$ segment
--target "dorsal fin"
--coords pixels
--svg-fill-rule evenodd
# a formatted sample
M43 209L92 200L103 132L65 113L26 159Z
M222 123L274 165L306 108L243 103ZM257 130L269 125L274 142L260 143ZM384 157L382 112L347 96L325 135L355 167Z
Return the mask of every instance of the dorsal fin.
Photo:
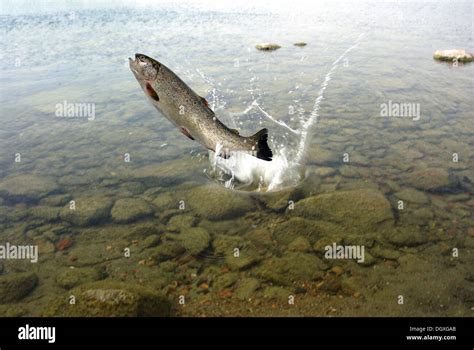
M208 103L206 99L205 98L200 96L201 101L205 104L206 107L210 108Z

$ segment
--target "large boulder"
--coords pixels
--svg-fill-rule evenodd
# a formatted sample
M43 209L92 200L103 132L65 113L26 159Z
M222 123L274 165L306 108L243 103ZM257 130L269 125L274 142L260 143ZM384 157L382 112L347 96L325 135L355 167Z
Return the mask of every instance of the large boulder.
M314 243L319 237L320 233L320 230L318 230L317 224L314 220L309 220L299 217L291 217L286 221L279 223L275 224L273 231L272 237L279 243L284 244L289 244L293 241L299 237L306 237L309 241Z
M180 242L181 246L185 249L187 253L192 255L196 255L200 253L205 250L209 246L211 239L210 235L204 228L198 227L185 228L180 234L170 234L166 236Z
M295 283L299 283L307 281L311 281L322 277L327 267L323 261L314 255L300 252L289 252L281 257L272 257L262 262L260 266L254 268L251 272L257 277L272 283L289 286Z
M152 186L169 186L178 184L183 182L186 180L191 180L194 174L201 172L204 167L203 164L188 156L175 160L166 161L159 163L151 164L138 168L128 170L121 176L128 180L139 181L149 187Z
M171 305L169 300L161 293L143 286L107 280L103 280L82 285L69 291L65 296L46 308L43 313L46 316L79 317L135 317L148 316L161 317L170 315ZM75 304L70 304L70 295L75 295Z
M58 187L55 181L50 178L40 176L33 174L21 174L19 175L11 175L5 178L0 181L0 195L9 196L15 199L24 199L37 200L58 189Z
M426 204L429 202L429 198L427 194L421 191L410 188L405 188L400 191L395 193L395 195L397 198L410 203L421 204Z
M132 222L136 220L153 214L153 210L151 206L145 200L138 198L123 198L116 201L112 209L111 214L113 221L120 223L127 223Z
M304 199L296 203L292 215L303 217L309 219L321 219L338 223L349 229L354 229L360 232L369 232L375 230L378 224L387 221L393 221L393 216L391 207L389 202L381 192L373 189L357 189L359 190L341 191L318 195Z
M102 279L103 273L98 269L92 267L76 268L71 268L63 268L59 270L55 277L56 283L61 287L65 289L70 289L83 284L93 282Z
M110 211L114 203L110 198L99 196L95 197L85 197L74 199L75 203L75 209L71 209L70 203L66 204L60 211L60 218L63 220L78 226L85 226L94 224L107 219L110 215Z
M449 175L448 171L441 168L425 168L427 169L416 170L406 175L405 182L410 185L414 187L422 190L431 191L441 191L446 190L456 185L456 181L453 177Z
M38 277L35 273L27 272L22 272L20 273L13 273L5 275L0 276L0 304L15 302L20 300L30 293L37 285L38 281Z
M198 214L201 217L210 220L221 220L230 219L241 216L255 208L255 204L250 196L246 194L237 192L217 185L208 185L199 187L189 190L186 202L194 213Z

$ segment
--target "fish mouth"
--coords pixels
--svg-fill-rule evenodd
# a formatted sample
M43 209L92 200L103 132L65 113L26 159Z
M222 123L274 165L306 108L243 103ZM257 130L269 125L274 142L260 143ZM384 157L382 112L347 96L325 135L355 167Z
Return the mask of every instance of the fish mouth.
M138 80L154 80L158 74L161 64L155 60L143 54L136 53L134 59L129 56L129 65L132 72Z
M140 75L139 68L139 62L137 58L133 59L130 57L128 58L129 62L129 66L130 68L134 74L136 76Z

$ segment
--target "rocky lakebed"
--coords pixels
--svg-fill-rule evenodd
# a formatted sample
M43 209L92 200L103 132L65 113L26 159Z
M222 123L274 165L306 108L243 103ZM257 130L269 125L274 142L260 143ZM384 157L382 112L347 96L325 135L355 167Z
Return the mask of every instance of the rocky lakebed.
M193 172L200 173L206 167L205 158L189 157L133 168L122 166L102 177L95 176L92 184L87 172L82 176L49 176L35 169L3 177L0 182L0 222L2 241L15 245L38 245L39 257L37 264L23 260L3 260L0 265L0 314L7 316L99 316L335 315L465 316L472 313L474 277L472 272L474 235L472 224L472 211L474 206L472 173L458 163L447 169L436 167L398 170L403 164L383 160L398 176L368 168L369 159L354 157L353 166L338 162L337 152L320 148L300 185L273 193L250 193L230 190L208 180L198 184L185 176ZM324 248L333 244L365 246L364 262L351 259L327 259ZM425 156L420 152L408 151L408 155L416 159ZM79 160L84 168L99 169L94 164ZM399 209L400 199L405 205ZM403 304L397 301L403 295Z

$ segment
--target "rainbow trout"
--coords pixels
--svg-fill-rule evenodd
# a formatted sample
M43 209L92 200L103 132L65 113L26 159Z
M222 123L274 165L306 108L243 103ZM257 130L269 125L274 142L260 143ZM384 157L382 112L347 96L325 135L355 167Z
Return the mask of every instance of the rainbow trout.
M239 135L238 131L227 127L217 118L205 99L197 94L167 67L154 59L142 54L136 54L135 59L129 58L130 68L141 87L155 108L169 120L188 138L196 141L208 149L213 151L223 158L229 158L234 152L244 152L261 159L271 162L272 152L267 143L268 135L268 130L264 128L253 135L246 137Z

